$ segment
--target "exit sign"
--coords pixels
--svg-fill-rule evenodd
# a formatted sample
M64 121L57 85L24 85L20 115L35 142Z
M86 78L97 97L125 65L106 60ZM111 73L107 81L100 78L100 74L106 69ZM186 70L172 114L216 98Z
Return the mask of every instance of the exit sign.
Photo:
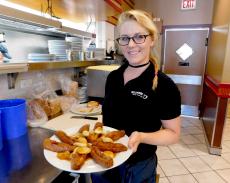
M184 10L189 10L197 8L196 7L196 0L182 0L181 3L181 9Z

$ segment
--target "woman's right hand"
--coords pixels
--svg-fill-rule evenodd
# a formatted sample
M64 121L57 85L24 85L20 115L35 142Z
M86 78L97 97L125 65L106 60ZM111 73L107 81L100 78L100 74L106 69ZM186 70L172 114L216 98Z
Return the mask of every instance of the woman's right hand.
M3 55L0 51L0 62L4 61L3 60Z

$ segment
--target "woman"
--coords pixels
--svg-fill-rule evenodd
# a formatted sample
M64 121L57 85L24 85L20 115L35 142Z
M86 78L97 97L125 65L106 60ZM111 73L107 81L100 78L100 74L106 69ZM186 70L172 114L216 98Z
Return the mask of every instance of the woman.
M157 39L157 30L150 15L145 12L138 10L131 10L121 14L118 25L119 34L119 38L116 39L127 61L117 70L110 73L107 79L105 91L105 97L103 105L103 122L106 126L110 126L117 129L124 129L129 138L128 147L132 149L133 153L129 159L123 164L116 168L101 174L92 174L93 183L97 182L136 183L154 183L155 179L157 162L156 153L157 145L168 145L178 141L180 132L180 110L181 103L179 90L171 79L158 70L158 66L156 60L151 56L151 52Z

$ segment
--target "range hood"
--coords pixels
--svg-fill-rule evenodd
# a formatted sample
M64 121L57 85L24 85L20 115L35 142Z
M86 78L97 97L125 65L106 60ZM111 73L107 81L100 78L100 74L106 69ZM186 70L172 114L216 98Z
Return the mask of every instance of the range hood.
M90 33L91 32L86 32L81 30L70 28L71 27L62 26L61 29L57 30L59 32L64 33L71 36L81 36L85 38L90 38L94 37L94 34Z
M63 24L59 21L47 18L29 13L12 8L6 6L0 5L0 26L8 27L21 30L28 30L33 32L48 33L46 32L52 33L56 33L64 35L77 36L81 36L85 38L90 38L95 37L95 34L64 26L61 25Z
M12 8L6 6L0 5L0 24L5 26L17 28L23 28L33 30L45 30L56 29L60 29L62 24L58 21L56 20L50 19L40 16L25 12Z

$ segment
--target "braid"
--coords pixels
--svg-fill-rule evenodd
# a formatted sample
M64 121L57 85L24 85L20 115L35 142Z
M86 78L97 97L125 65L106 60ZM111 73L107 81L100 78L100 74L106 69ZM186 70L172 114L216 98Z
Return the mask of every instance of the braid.
M158 82L158 69L159 71L158 65L156 59L152 54L150 57L150 61L154 64L155 76L154 76L152 89L155 90L157 88Z

